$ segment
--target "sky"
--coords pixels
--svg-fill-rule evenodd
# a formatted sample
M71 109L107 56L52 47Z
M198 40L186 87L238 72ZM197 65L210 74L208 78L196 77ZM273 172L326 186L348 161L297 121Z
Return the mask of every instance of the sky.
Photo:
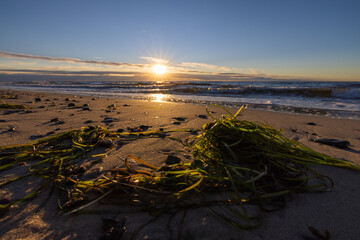
M65 78L73 76L108 76L121 78L135 76L140 79L149 75L154 64L162 64L167 66L169 79L195 79L200 78L220 80L263 79L282 79L360 81L360 1L287 0L283 1L237 0L202 1L198 0L145 0L113 1L109 0L81 1L0 0L0 79L5 77L30 75L39 76L61 76Z

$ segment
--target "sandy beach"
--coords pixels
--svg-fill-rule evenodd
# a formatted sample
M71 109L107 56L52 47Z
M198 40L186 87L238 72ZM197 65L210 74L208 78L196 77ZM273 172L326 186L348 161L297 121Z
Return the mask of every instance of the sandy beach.
M44 137L87 126L103 126L112 131L128 131L132 128L146 127L150 130L191 129L200 129L203 124L213 120L207 116L205 105L201 105L126 99L104 98L47 93L23 92L7 90L0 90L0 96L5 96L2 101L11 104L23 104L29 106L28 110L8 109L0 109L0 146L26 143ZM137 233L136 239L179 239L217 239L318 239L308 230L310 226L322 232L328 231L332 239L358 239L360 235L358 219L360 215L360 173L349 170L326 166L319 166L314 168L334 180L335 186L333 191L313 194L307 193L294 195L282 210L267 213L261 225L253 230L239 230L224 222L206 208L200 208L188 211L180 235L178 229L182 213L172 217L169 228L169 215L163 215L153 220ZM104 236L103 219L111 217L117 219L126 218L125 226L127 230L122 239L130 239L132 231L153 218L145 212L129 211L127 206L120 207L108 203L104 204L100 202L90 206L88 210L100 210L86 213L67 215L62 214L57 207L57 193L53 194L38 211L37 207L49 196L49 190L45 190L33 199L14 206L0 217L0 239L99 239ZM297 140L314 150L340 159L344 159L360 165L360 120L344 119L336 119L318 116L251 110L246 110L240 118L246 120L266 123L277 129L283 129L283 133L286 137ZM146 138L127 143L120 147L108 149L107 157L102 162L87 168L87 174L100 174L105 170L117 166L130 154L161 168L169 155L175 156L186 162L193 160L191 151L178 142L159 138ZM34 178L0 187L0 199L16 199L24 193L31 191L38 182ZM343 149L314 142L318 138L328 138L350 141L350 147ZM0 172L2 180L25 171L29 166L26 164ZM214 106L208 106L215 117L219 117L225 112ZM193 136L188 132L177 132L170 135L182 139ZM71 105L84 107L74 109ZM238 109L229 109L234 114Z

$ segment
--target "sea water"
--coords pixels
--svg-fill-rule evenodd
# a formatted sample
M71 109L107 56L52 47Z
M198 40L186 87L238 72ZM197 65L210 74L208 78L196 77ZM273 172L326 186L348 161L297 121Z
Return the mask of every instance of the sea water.
M188 81L184 82L174 81L92 81L0 81L0 88L17 90L30 91L53 92L67 94L75 94L102 97L133 98L155 101L167 101L206 104L217 104L225 106L237 107L243 105L248 105L249 108L258 109L263 109L273 111L283 111L307 114L323 115L332 117L351 118L360 119L360 82L335 82L313 81L208 81Z

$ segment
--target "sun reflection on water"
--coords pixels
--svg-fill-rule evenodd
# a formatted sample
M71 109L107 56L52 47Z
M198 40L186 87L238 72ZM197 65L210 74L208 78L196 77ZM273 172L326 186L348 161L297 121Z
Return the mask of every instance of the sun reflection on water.
M165 99L166 95L162 94L152 94L151 98L153 102L165 102Z

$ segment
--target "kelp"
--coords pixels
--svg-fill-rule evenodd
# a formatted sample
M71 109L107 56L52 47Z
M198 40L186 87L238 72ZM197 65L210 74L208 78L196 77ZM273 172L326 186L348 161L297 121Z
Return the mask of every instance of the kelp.
M25 105L13 104L3 103L1 104L0 105L0 109L29 109L29 107Z
M247 229L258 226L265 211L273 211L285 206L287 198L298 192L319 192L332 190L333 182L330 177L322 175L313 169L312 165L328 165L360 171L360 167L352 163L319 153L294 140L285 138L281 132L265 124L238 119L245 108L241 107L233 117L229 112L218 119L208 115L215 120L202 126L201 134L190 141L185 141L168 136L168 133L176 131L193 132L193 129L179 129L164 131L152 131L123 133L110 131L102 127L88 127L77 130L73 130L26 144L0 147L0 172L25 162L31 162L29 170L22 175L2 182L0 187L31 176L39 177L44 181L39 188L19 199L0 205L0 209L6 210L15 204L34 197L40 192L52 186L61 191L61 198L66 198L65 204L59 197L59 208L67 214L78 212L104 198L118 194L125 194L128 201L144 210L156 215L170 211L179 211L193 208L206 207L216 215L236 227ZM193 150L193 161L164 166L160 168L131 155L124 160L124 167L110 169L93 179L82 179L80 172L82 159L91 157L98 158L105 154L92 154L93 150L115 140L130 141L148 137L166 138L179 141ZM139 170L131 166L130 159L149 169L150 170Z

